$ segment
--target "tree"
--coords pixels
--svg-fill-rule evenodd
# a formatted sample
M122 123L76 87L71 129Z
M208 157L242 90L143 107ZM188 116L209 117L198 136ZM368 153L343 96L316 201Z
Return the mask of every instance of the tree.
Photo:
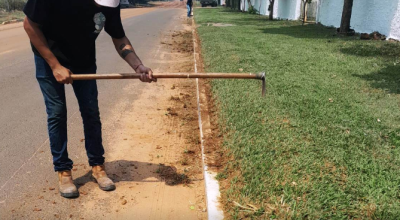
M241 11L241 0L226 0L226 6L232 8L230 9Z
M303 11L303 26L304 24L307 20L307 5L311 3L313 1L311 0L302 0L301 3L302 1Z
M352 12L353 2L353 0L344 0L344 4L343 9L341 22L340 29L339 33L347 34L350 30L350 24Z
M269 20L273 20L273 16L274 6L275 0L269 0L269 4L270 3L268 8L269 12Z
M258 10L254 7L256 6L252 4L251 0L247 0L248 4L248 12L251 14L259 14L259 10Z
M4 11L10 12L12 9L12 0L2 0L0 3L1 3L0 8L2 8L6 10Z
M227 7L231 7L231 1L230 0L226 0L225 3L226 8Z
M0 0L0 10L4 9L5 11L9 12L17 10L21 10L23 9L26 2L25 0Z

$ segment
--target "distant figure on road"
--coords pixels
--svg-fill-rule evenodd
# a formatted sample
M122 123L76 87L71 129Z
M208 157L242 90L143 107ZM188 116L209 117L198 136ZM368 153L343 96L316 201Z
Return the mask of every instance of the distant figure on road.
M67 146L67 114L64 84L72 84L79 106L83 121L85 138L85 146L90 166L92 166L92 174L101 189L106 191L115 190L115 184L107 176L104 165L104 149L102 143L101 123L98 105L98 94L96 81L77 81L73 83L71 77L72 73L76 74L95 73L96 69L95 41L103 28L111 37L117 51L120 55L132 68L137 73L142 74L140 78L141 82L149 82L156 81L150 68L144 66L134 50L130 42L126 36L121 22L119 0L70 0L66 1L42 0L28 0L24 10L26 17L24 21L24 28L30 39L36 66L36 77L44 98L48 119L48 129L51 151L53 158L54 170L58 172L60 193L62 197L70 198L79 196L79 192L73 182L71 171L73 164L72 160L68 157Z
M187 17L189 18L191 15L192 10L193 2L192 0L187 0Z

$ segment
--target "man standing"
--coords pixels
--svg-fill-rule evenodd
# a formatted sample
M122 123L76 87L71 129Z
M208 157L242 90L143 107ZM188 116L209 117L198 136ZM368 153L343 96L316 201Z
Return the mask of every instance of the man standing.
M117 51L120 55L133 69L137 73L142 73L140 80L144 82L157 81L152 76L152 70L144 66L134 50L123 29L120 16L119 0L66 0L62 1L46 0L28 0L24 10L26 17L24 21L24 27L30 39L36 67L36 77L43 95L48 116L48 130L53 161L55 171L58 172L60 193L62 197L70 198L79 196L79 192L73 182L71 172L73 161L68 157L67 146L67 114L64 84L71 84L78 102L83 121L85 138L85 146L90 166L92 166L92 175L102 190L108 191L116 189L114 183L107 176L104 166L104 149L102 143L101 124L97 98L98 94L96 81L72 81L71 74L96 73L95 41L103 28L111 37Z
M187 17L189 18L191 15L192 8L193 2L192 0L187 0Z

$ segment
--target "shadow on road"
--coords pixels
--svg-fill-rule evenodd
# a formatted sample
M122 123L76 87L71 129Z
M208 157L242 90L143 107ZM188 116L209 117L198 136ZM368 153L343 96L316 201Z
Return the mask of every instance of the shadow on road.
M190 182L189 178L184 174L178 173L176 168L173 166L167 166L162 164L158 164L135 161L121 160L115 160L117 161L106 162L105 164L108 176L116 183L125 181L136 182L164 182L168 185L172 186L182 184L189 184ZM78 188L79 188L89 182L93 182L94 180L92 177L92 171L89 171L84 175L75 179L74 181Z

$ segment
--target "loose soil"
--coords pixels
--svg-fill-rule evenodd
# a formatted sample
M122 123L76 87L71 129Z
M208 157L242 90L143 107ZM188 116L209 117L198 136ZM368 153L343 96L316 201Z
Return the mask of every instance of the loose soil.
M212 79L199 79L199 91L201 107L201 111L203 124L204 152L206 156L205 162L208 167L208 169L216 172L220 172L221 165L228 161L225 155L225 150L222 146L223 137L218 123L217 106L215 100L212 96L211 83ZM205 72L204 64L201 51L201 42L199 37L195 31L194 41L195 39L197 68L198 72ZM193 22L192 27L196 24Z
M53 185L43 188L43 193L36 196L36 192L23 198L27 201L11 211L16 220L31 211L30 218L39 219L44 216L54 216L54 219L181 219L206 219L207 217L198 126L195 79L166 79L149 85L131 105L125 103L115 106L115 112L113 117L106 119L118 121L118 126L113 131L107 130L109 138L105 145L107 149L105 165L110 178L116 183L117 189L112 192L105 192L99 189L96 183L92 181L90 167L85 164L74 164L73 174L81 196L76 199L59 201L57 186ZM183 9L181 17L177 16L177 26L175 30L161 35L159 45L154 45L154 60L158 61L154 68L154 72L193 72L193 48L192 35ZM52 206L63 205L68 214L59 212L47 207ZM121 89L121 93L135 89L134 84ZM121 110L121 106L133 106L128 111ZM31 205L35 204L33 209L27 210Z
M150 85L139 96L128 111L121 111L121 106L128 106L124 104L115 106L115 116L118 126L112 131L108 131L111 141L107 141L106 164L107 171L116 184L117 188L114 192L102 192L91 179L90 167L85 164L74 164L73 174L81 196L76 199L59 201L57 186L53 185L44 187L42 192L35 192L22 198L25 202L11 211L16 219L21 218L21 214L30 213L30 218L39 219L43 216L50 216L54 215L54 219L185 219L206 219L207 213L202 171L201 154L197 116L196 87L194 79L167 79ZM182 15L177 20L177 30L162 34L160 38L160 45L154 45L158 50L154 52L154 60L158 60L158 64L153 67L154 72L193 72L193 45L189 22L184 15L186 11L182 10ZM132 16L154 10L150 8L141 8L142 12L134 9L123 9L121 16ZM59 213L47 207L52 206L63 205L68 212ZM134 86L126 86L121 92L135 89ZM27 210L26 207L31 207L34 203L34 209ZM106 120L115 120L111 118Z
M112 193L105 193L95 187L95 184L86 180L90 173L77 181L86 185L81 189L91 197L82 204L86 211L80 216L86 219L95 217L111 219L129 219L133 216L137 219L206 219L206 208L204 192L198 124L197 119L196 88L193 80L172 80L160 81L145 90L133 105L132 109L122 119L123 128L115 132L115 141L112 152L108 152L106 167L111 176L117 184L117 190ZM157 56L161 63L154 72L193 72L193 48L191 32L187 31L184 26L182 30L164 34L161 40L162 46Z

